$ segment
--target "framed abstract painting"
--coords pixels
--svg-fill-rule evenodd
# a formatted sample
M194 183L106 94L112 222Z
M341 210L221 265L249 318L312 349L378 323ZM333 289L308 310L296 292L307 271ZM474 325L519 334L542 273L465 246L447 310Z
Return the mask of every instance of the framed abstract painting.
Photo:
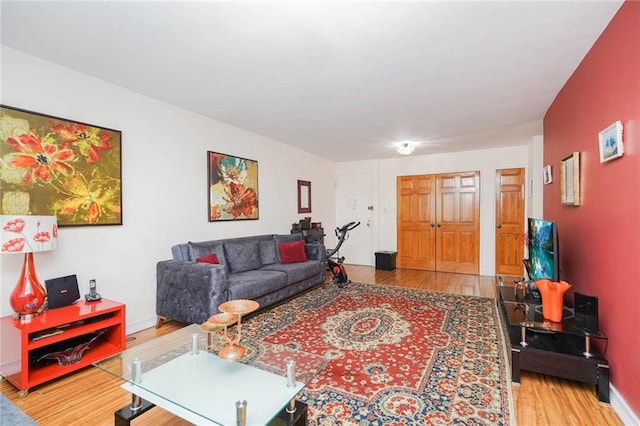
M235 220L250 220L259 218L258 189L258 162L240 157L208 151L208 222Z
M104 225L122 225L121 160L121 131L106 128L7 106L0 105L0 172L1 192L0 214L13 214L56 215L59 226Z

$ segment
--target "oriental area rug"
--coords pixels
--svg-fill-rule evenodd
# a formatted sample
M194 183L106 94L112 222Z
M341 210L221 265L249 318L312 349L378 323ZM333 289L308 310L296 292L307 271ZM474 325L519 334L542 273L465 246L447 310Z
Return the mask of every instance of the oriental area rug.
M439 424L508 425L515 424L505 347L494 299L483 298L379 285L352 283L343 288L327 284L267 310L243 322L243 336L323 356L331 360L297 397L308 405L309 425L422 425Z

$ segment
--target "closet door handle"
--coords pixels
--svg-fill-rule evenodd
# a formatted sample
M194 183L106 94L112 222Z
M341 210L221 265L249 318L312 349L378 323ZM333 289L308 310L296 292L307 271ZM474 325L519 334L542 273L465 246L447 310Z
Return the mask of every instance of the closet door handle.
M502 226L501 224L497 224L496 226L499 230Z
M432 223L431 222L430 227L434 228L432 227L434 227L436 226Z
M439 222L437 225L438 228L442 226Z

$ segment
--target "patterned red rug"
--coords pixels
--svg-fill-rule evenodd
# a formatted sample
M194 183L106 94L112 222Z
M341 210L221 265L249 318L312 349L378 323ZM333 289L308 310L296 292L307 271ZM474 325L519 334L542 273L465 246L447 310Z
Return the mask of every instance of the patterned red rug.
M505 345L502 339L494 299L481 298L378 285L353 283L341 289L332 284L317 288L292 300L263 312L243 323L243 336L322 355L331 359L330 363L302 392L299 399L309 404L309 425L345 425L470 424L505 425L514 424L510 385L505 360Z

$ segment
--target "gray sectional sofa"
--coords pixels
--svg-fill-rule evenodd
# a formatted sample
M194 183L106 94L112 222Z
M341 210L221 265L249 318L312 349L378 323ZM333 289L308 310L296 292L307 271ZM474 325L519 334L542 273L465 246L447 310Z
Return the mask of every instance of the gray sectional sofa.
M166 318L188 323L201 323L218 312L219 305L228 300L249 299L257 301L262 309L325 281L326 276L325 259L325 247L321 244L304 244L307 262L289 263L281 263L278 243L286 243L302 240L302 234L282 235L264 235L179 244L171 247L173 259L160 261L157 265L157 279L156 310L159 327ZM195 260L211 254L215 252L220 264L199 263Z

